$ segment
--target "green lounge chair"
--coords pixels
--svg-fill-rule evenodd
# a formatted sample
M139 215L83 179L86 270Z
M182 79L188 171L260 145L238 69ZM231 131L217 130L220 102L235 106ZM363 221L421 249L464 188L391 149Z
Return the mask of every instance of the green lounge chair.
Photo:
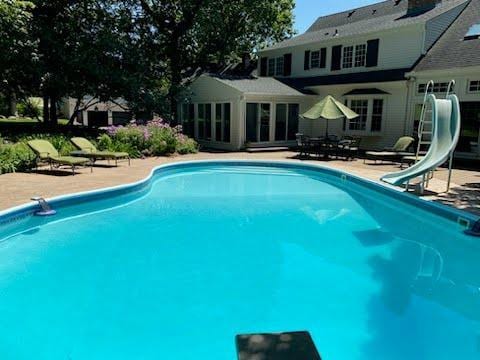
M128 153L124 152L98 151L94 145L88 139L81 137L75 137L70 140L79 151L70 152L72 156L79 156L86 157L90 159L94 162L98 159L115 160L115 166L118 166L118 159L127 159L130 167L130 157Z
M410 156L415 156L415 154L407 151L415 140L412 137L406 136L398 139L395 145L391 148L385 148L384 151L367 151L364 161L365 164L366 159L370 159L376 161L378 160L383 161L400 162L403 157Z
M58 152L52 144L46 140L42 140L36 139L27 142L28 146L35 152L36 156L36 166L40 162L48 162L52 171L54 167L58 167L63 165L71 167L73 175L75 175L75 168L79 166L85 166L90 165L92 171L91 162L90 159L82 157L60 156Z

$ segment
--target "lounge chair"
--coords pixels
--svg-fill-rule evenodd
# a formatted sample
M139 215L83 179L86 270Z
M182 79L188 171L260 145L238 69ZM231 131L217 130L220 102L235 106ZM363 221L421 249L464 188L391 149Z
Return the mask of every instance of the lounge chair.
M415 156L415 154L411 152L408 152L408 150L415 140L412 137L406 136L398 139L395 145L391 148L386 148L382 151L367 151L364 163L366 162L366 159L374 160L376 162L377 160L384 161L396 162L400 162L403 157L408 156Z
M92 166L90 159L83 157L64 156L60 156L58 152L53 145L49 142L45 140L35 139L27 142L28 146L35 152L36 156L36 167L41 162L45 162L50 165L51 171L55 167L59 167L63 165L68 166L71 168L73 175L75 175L75 168L81 166L90 166L93 172Z
M91 159L93 163L98 159L115 160L115 166L118 166L118 159L127 159L130 167L130 157L128 153L124 152L98 151L94 145L88 139L81 137L75 137L70 140L74 145L79 150L71 152L71 156L78 156L85 157Z

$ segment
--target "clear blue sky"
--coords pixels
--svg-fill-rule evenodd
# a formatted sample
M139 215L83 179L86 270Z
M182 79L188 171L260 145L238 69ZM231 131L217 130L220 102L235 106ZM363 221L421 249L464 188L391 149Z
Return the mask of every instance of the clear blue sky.
M379 2L382 0L296 0L295 21L295 28L299 33L303 33L318 17L335 13Z

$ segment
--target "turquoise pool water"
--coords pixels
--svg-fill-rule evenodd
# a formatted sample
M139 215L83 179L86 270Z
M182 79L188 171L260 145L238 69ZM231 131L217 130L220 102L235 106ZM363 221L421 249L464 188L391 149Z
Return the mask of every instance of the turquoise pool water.
M361 186L318 171L250 166L203 165L162 171L146 189L118 197L58 208L58 215L47 220L31 217L0 227L0 307L0 356L1 360L86 359L121 359L236 360L234 336L243 333L309 330L324 360L403 360L480 359L480 241L463 235L454 223Z

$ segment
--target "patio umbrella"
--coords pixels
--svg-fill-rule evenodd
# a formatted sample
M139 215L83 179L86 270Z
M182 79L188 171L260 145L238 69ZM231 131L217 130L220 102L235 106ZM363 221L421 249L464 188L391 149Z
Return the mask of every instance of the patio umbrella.
M359 116L359 115L340 102L336 100L333 96L329 95L322 100L306 112L300 116L304 118L314 120L322 118L327 121L326 126L326 137L328 137L328 121L331 120L340 119L344 117L348 119L353 119Z

